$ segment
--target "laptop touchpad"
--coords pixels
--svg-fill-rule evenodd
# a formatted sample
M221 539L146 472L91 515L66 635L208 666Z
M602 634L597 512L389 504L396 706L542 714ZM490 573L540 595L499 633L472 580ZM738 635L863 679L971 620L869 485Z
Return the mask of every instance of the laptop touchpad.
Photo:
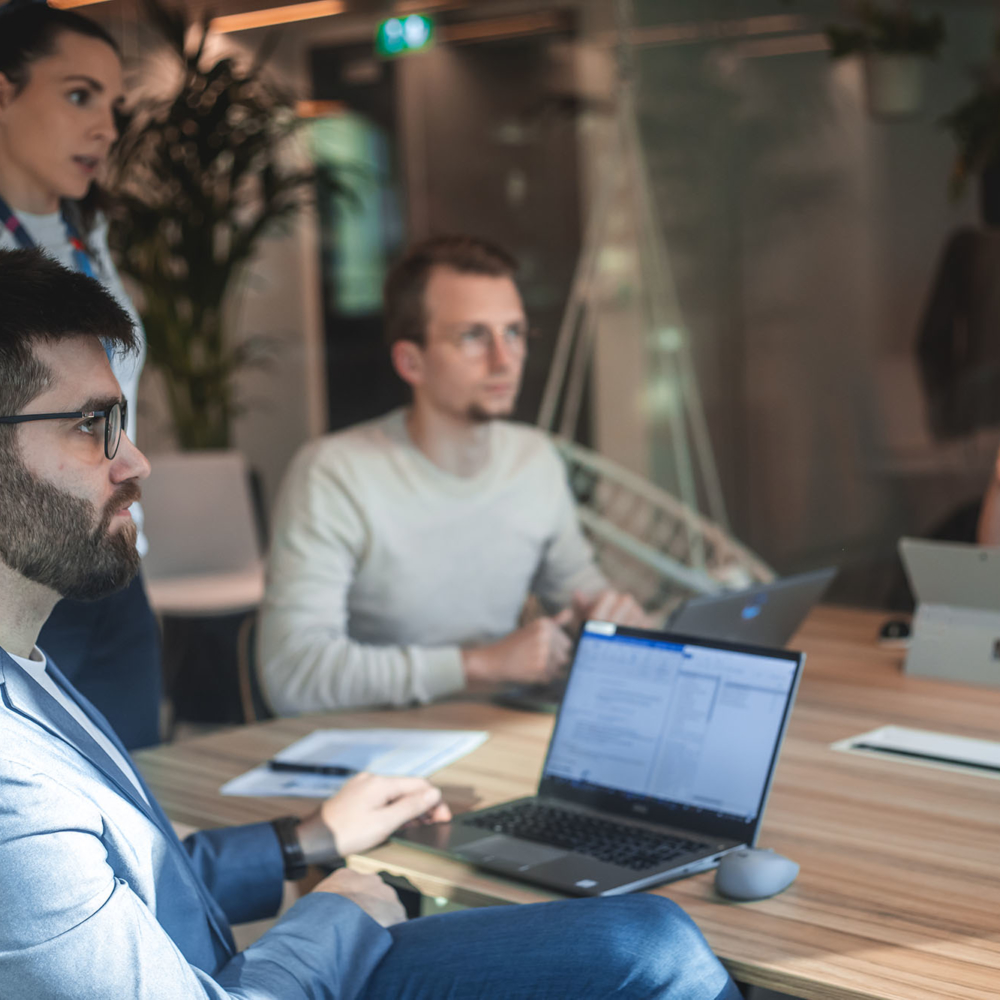
M523 871L536 865L551 861L566 854L565 850L523 841L500 834L496 834L456 849L459 855L473 862L484 863L513 870Z

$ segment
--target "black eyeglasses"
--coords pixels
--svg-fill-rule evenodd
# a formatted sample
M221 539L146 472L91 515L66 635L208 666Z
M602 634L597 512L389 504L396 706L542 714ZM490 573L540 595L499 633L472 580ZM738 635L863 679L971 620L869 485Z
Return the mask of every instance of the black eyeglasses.
M11 424L42 420L65 419L86 419L105 418L104 449L106 457L110 460L114 458L119 447L122 432L127 422L127 401L123 400L114 404L107 410L30 414L24 414L12 416L0 416L0 423Z

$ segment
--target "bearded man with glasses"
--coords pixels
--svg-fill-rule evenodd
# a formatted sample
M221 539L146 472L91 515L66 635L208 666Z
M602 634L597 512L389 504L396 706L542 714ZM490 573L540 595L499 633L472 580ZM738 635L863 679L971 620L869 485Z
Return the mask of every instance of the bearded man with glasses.
M100 515L94 524L94 504L64 491L35 476L6 441L0 445L0 469L3 485L3 516L0 520L0 554L8 565L28 574L66 597L81 601L93 601L125 587L138 573L140 561L136 547L136 530L129 509L141 494L135 478L123 478L109 498L99 506ZM53 445L69 441L73 451L90 464L117 458L127 405L123 399L88 400L80 411L34 413L0 416L0 424L33 424L38 421L53 421L52 426L40 427L26 435L34 439L28 461L39 461L40 454L60 452ZM35 522L45 531L24 531L25 523ZM43 345L36 356L42 361L50 349Z
M634 598L611 591L581 533L562 462L547 436L536 428L511 422L531 338L511 256L491 243L466 236L439 236L412 247L390 271L384 289L384 324L394 369L412 390L412 406L306 445L291 464L277 502L258 642L258 669L266 696L277 713L425 702L470 688L551 681L568 663L572 641L567 631L589 616L635 625L649 624ZM519 628L522 610L529 595L536 596L546 614Z
M182 843L105 718L74 688L36 645L42 624L62 595L96 599L128 584L137 569L136 530L128 511L150 469L147 460L121 430L121 391L105 352L135 349L131 319L97 282L33 251L0 251L0 417L0 542L0 996L29 1000L93 997L135 1000L411 1000L448 995L476 1000L536 996L563 998L657 997L663 1000L738 1000L736 988L690 920L671 901L655 896L571 900L525 907L492 907L407 921L398 897L380 878L341 867L321 881L247 949L237 954L230 924L273 917L281 901L284 878L302 878L307 864L335 865L341 858L373 848L404 822L451 818L438 790L421 778L357 774L310 816L196 832Z

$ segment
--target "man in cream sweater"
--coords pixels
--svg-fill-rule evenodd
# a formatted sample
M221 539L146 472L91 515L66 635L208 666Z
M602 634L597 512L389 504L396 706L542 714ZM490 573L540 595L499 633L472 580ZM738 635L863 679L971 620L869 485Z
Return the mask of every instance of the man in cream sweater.
M258 662L266 695L277 713L430 701L465 689L507 682L545 682L566 665L572 647L565 628L589 616L642 625L645 617L632 597L610 591L581 533L562 462L546 436L537 429L501 419L511 414L518 394L528 343L528 326L514 276L515 262L501 249L467 236L436 237L412 248L388 275L385 291L385 324L395 370L412 387L413 406L307 444L293 460L278 500L258 644ZM535 595L548 615L518 628L519 615L529 593Z

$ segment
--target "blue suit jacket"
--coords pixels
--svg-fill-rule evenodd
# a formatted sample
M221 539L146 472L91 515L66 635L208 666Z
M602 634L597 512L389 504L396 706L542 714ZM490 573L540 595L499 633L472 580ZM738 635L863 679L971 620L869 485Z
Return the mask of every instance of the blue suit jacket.
M75 998L147 1000L347 998L357 994L392 942L389 934L348 899L324 892L307 895L249 949L237 955L229 924L274 915L282 894L282 856L271 826L263 824L201 832L181 843L146 785L147 805L129 780L84 729L15 662L0 649L0 999ZM123 754L127 754L101 715L50 665L49 672Z

